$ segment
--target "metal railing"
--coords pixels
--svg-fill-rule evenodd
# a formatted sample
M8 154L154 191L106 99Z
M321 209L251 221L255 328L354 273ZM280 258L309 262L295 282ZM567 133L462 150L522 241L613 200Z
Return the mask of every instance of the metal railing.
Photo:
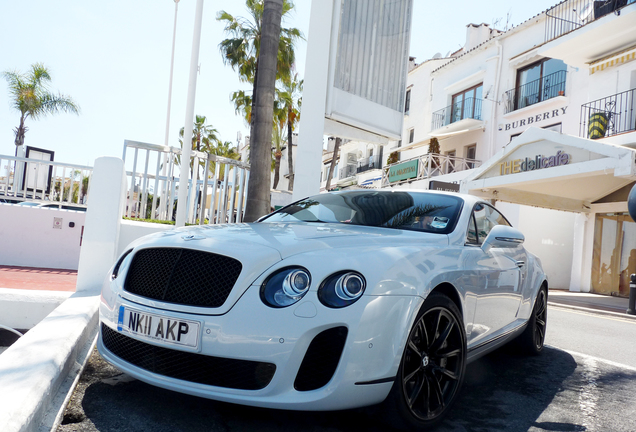
M565 92L567 75L567 71L562 70L553 73L510 90L505 93L505 99L506 103L505 110L505 114L558 96L565 96Z
M358 162L356 173L361 173L373 169L381 169L381 163L379 155L374 155L359 161Z
M635 2L636 0L611 0L603 1L581 0L565 0L546 11L545 42L550 41L573 31L590 23L597 19L616 11L627 5Z
M481 114L482 110L482 100L470 97L462 101L457 102L437 111L433 112L432 117L432 131L460 120L468 118L478 120L482 120Z
M0 155L0 202L30 201L37 202L56 202L62 204L72 204L79 207L86 207L88 188L93 168L88 166L69 164L57 162L4 155Z
M192 150L190 165L191 176L188 185L186 222L192 224L214 224L242 222L244 213L247 194L247 186L249 179L249 164L231 159ZM126 140L124 144L123 158L126 162L127 152L132 151L132 170L127 171L128 183L127 203L124 216L139 219L174 220L176 215L181 149Z
M383 167L382 174L381 187L385 187L402 183L425 179L461 171L477 168L481 165L481 161L478 160L446 155L428 153L423 155ZM389 170L393 167L413 160L418 160L418 167L416 177L404 180L394 182L390 182L389 177Z
M587 138L596 139L636 130L636 110L635 103L636 89L632 89L620 93L609 96L581 105L580 129L579 136Z

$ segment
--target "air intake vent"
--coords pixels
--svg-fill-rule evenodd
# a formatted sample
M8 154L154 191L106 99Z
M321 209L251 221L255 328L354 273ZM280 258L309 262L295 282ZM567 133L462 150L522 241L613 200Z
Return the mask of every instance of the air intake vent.
M150 372L181 380L219 387L247 390L259 390L267 386L273 377L276 369L275 364L208 356L194 353L184 352L148 344L118 333L102 323L102 338L105 348L116 356L127 362Z
M293 387L298 391L309 391L318 389L326 385L331 379L337 368L345 343L348 331L346 327L337 327L323 331L318 334L312 341L307 351L300 367Z

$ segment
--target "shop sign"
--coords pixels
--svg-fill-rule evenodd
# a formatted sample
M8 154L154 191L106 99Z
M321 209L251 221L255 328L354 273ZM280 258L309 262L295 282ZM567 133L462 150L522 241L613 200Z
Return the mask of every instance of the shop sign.
M509 123L504 124L500 124L498 128L499 131L507 131L515 129L521 127L528 127L534 123L538 123L544 120L548 120L557 117L561 114L565 115L568 105L559 109L555 109L551 111L544 112L540 114L535 115Z
M523 159L517 159L500 163L500 175L504 175L530 171L544 168L560 166L569 164L572 159L570 155L559 150L556 155L547 157L542 155L536 155L534 159L527 158Z
M418 172L418 159L416 159L411 161L405 162L392 167L389 170L389 182L393 182L410 179L416 177Z
M429 190L434 190L450 192L459 192L461 186L457 183L452 183L434 180L429 181Z

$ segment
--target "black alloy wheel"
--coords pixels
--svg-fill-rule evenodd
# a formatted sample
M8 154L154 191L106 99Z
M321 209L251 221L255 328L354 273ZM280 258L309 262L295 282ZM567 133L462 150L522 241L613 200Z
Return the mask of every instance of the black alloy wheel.
M526 328L521 335L517 338L516 342L518 346L525 354L536 355L540 354L543 350L547 326L547 288L543 286L539 289L533 309Z
M534 317L533 343L536 350L541 351L543 348L547 326L547 297L544 289L540 289L538 294L533 313Z
M438 423L448 411L454 401L463 382L466 359L466 340L464 328L459 311L455 304L444 295L434 293L429 296L417 317L409 335L396 380L387 401L393 400L394 407L401 418L398 425L403 429L422 428L430 427Z

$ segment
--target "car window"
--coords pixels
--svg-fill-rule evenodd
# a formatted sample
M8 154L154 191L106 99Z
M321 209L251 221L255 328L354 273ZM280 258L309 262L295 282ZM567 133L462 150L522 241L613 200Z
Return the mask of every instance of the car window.
M393 191L354 191L349 192L321 194L297 202L283 208L260 220L262 222L310 222L337 223L429 232L434 233L447 234L453 231L464 201L457 196L433 193Z
M476 229L474 215L473 217L472 213L469 221L467 233L466 244L478 244L477 230Z
M476 225L476 229L478 236L478 242L482 243L488 235L492 228L497 225L502 225L511 226L504 216L491 206L481 203L475 205L473 212Z

